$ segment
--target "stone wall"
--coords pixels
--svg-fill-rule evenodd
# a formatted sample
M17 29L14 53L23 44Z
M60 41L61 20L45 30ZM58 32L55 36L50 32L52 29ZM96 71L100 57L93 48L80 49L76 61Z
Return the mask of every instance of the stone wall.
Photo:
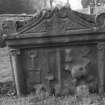
M6 47L4 48L0 48L0 82L5 82L13 80L12 75L12 73L10 61L8 50L8 48Z
M12 69L11 66L10 62L10 58L9 54L8 49L7 47L3 48L0 48L0 82L6 82L14 80L13 79ZM19 20L17 21L22 20L22 21L30 19L32 16L33 15L22 15L8 14L2 14L4 15L0 15L0 30L2 30L2 24L4 21L11 20L16 21Z

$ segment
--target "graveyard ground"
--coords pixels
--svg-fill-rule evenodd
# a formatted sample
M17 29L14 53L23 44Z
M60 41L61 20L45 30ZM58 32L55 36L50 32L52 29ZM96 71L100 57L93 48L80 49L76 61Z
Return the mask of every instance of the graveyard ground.
M70 96L66 97L61 97L57 98L53 96L52 97L48 97L45 99L43 99L39 101L38 98L37 98L33 95L29 95L31 96L23 97L18 97L20 98L16 97L5 97L0 99L0 105L105 105L105 97L103 97L103 98L97 95L89 95L91 96L81 98L81 97Z

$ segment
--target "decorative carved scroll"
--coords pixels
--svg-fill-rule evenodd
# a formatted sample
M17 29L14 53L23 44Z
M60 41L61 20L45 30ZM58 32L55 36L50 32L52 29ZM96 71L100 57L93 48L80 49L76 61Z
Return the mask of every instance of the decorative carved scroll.
M105 43L104 42L100 42L99 44L98 42L97 48L100 50L104 50L105 48Z

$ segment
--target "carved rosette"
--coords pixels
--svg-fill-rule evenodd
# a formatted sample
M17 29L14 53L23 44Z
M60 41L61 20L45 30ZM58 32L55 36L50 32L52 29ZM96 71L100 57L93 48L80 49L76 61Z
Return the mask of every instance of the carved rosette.
M105 43L98 43L97 47L98 49L98 66L99 80L99 93L103 94L104 90L104 71L105 65L104 64L105 60L104 56L105 58Z
M20 55L20 49L10 49L10 51L9 51L12 56Z

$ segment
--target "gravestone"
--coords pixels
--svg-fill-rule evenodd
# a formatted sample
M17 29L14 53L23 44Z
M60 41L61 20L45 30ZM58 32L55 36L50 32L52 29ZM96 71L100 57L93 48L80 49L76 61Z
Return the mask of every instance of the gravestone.
M5 37L5 41L10 50L14 72L16 87L18 95L21 95L30 92L36 84L37 85L43 84L50 89L55 89L56 92L55 86L56 88L57 84L59 86L59 90L61 90L65 88L65 86L71 86L69 85L65 85L65 81L70 81L71 84L73 79L77 81L82 77L86 79L85 84L88 84L86 83L93 80L91 79L89 80L90 76L88 79L84 77L88 75L90 75L95 80L97 80L98 84L98 89L99 93L103 93L105 89L104 82L105 84L104 68L105 60L104 62L105 50L105 34L104 13L102 13L97 16L88 15L79 13L80 12L73 11L68 7L63 7L60 9L56 8L52 10L47 10L41 11L38 15L31 19L22 23L20 21L20 24L23 24L22 27L16 27L16 29L12 30L13 31L7 30L8 32L7 36ZM75 86L80 86L78 85L82 83L80 81L76 83L75 82ZM11 29L9 25L7 23L7 28ZM15 25L13 26L16 26L16 22ZM19 21L18 24L19 25Z

